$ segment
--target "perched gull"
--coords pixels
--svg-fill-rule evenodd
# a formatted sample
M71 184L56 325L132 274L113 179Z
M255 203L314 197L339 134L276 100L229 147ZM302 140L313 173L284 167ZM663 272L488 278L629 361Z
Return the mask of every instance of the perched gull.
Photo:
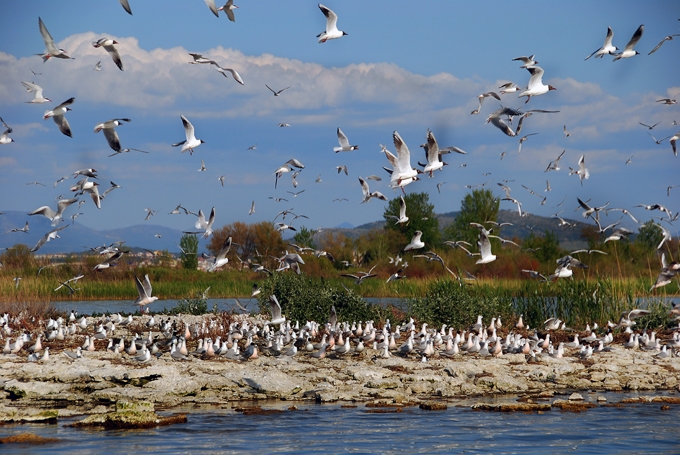
M337 135L340 146L333 149L336 153L356 150L360 149L358 145L350 145L349 141L346 135L342 131L338 126L337 131Z
M340 38L348 33L337 29L337 22L338 16L331 10L322 4L318 4L318 6L326 18L326 27L325 31L317 35L318 41L320 43L325 43L327 40Z
M51 221L52 221L52 226L55 226L59 221L62 218L65 208L74 203L78 202L77 198L71 199L63 199L57 202L57 210L55 213L51 208L47 206L43 206L35 210L28 214L29 216L34 215L43 215Z
M66 53L64 49L57 49L52 37L48 31L41 18L39 16L39 29L46 47L46 54L36 54L42 56L44 62L45 62L52 57L64 59L72 59Z
M640 53L633 49L638 42L641 38L644 30L644 25L640 25L633 35L623 51L617 54L612 54L616 56L613 61L616 61L623 58L630 58Z
M22 83L28 92L32 92L35 93L34 97L31 101L25 102L28 103L38 104L40 103L51 102L52 100L43 96L43 88L36 84L32 82L28 82L22 81Z
M137 289L139 296L133 304L140 306L140 312L143 307L159 299L157 297L152 295L152 287L149 279L148 274L146 274L143 283L135 274L134 276Z
M369 201L374 197L387 202L387 197L381 193L377 191L373 192L370 192L369 186L365 180L358 176L358 179L362 188L363 195L363 199L361 203L365 203Z
M181 153L188 151L193 155L193 149L201 145L204 141L200 139L196 139L193 125L181 114L182 124L183 122L186 138L186 140L184 141L172 144L173 148L182 145Z
M102 47L107 51L118 68L123 72L123 64L117 49L113 46L120 43L112 39L103 37L96 41L92 43L93 47L97 48Z
M67 111L72 110L69 106L75 101L75 97L70 98L51 110L46 110L42 118L46 119L52 117L54 121L58 126L60 131L67 136L72 137L70 126L67 120L64 115Z
M615 53L619 49L612 44L613 36L613 31L611 27L608 27L608 29L605 40L603 46L595 51L587 57L586 56L585 61L594 56L597 58L601 58L605 55L610 55Z
M526 90L522 91L518 97L527 96L527 100L525 102L526 104L530 100L531 96L536 96L544 94L551 90L556 90L556 88L551 85L547 85L543 84L542 79L544 71L541 67L535 66L532 66L525 68L530 72L531 76Z

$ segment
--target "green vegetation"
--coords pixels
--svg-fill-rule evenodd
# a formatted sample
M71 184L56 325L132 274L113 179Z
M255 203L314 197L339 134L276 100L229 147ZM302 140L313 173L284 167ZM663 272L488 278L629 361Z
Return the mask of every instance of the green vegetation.
M494 196L491 190L487 189L480 190L476 189L469 193L465 196L461 203L461 208L459 216L448 226L444 230L444 237L453 241L464 240L476 246L479 235L479 229L470 226L471 222L483 224L488 221L497 221L498 212L500 207L500 200ZM499 229L494 229L495 235L500 235Z
M411 193L403 197L406 205L406 215L409 219L408 223L400 224L396 224L394 217L399 218L401 197L394 198L390 200L384 212L383 216L386 222L385 230L392 230L401 233L408 243L418 229L422 234L421 238L426 244L426 248L431 249L441 244L440 239L441 235L439 227L439 222L434 211L434 205L429 203L429 195L424 192L419 193Z
M182 250L180 257L180 259L184 268L190 270L195 270L198 266L198 237L194 234L184 234L180 240L180 247Z

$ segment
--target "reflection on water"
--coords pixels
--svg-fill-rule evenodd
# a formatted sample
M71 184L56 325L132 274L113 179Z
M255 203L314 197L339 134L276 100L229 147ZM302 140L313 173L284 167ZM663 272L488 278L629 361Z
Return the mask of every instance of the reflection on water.
M355 408L342 408L338 405L297 404L299 409L278 414L245 416L230 409L189 412L188 423L148 430L124 431L81 430L65 427L65 420L55 425L12 425L0 427L0 437L26 432L62 439L58 443L31 447L30 453L69 454L94 453L259 453L495 453L591 453L599 455L613 453L679 453L677 425L680 417L680 407L672 404L670 410L662 411L659 403L628 405L621 407L599 407L580 413L565 412L554 410L540 414L475 412L469 410L469 402L490 401L494 399L476 399L459 403L450 403L447 411L423 411L415 407L407 407L398 413L373 414L361 403ZM1 453L29 453L24 446L5 445ZM278 408L285 411L291 402L262 403L263 408ZM605 394L610 401L619 401L612 394Z

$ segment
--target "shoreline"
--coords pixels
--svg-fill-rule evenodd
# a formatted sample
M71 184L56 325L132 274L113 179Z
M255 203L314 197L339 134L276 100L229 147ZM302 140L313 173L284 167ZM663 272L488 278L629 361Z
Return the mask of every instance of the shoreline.
M615 342L610 352L597 353L585 360L568 352L563 359L540 354L533 360L523 354L506 354L498 358L461 355L448 358L437 355L422 363L419 356L380 358L381 351L367 349L360 354L350 353L343 355L331 353L325 358L318 359L301 352L294 356L267 356L260 345L260 357L246 361L221 358L202 359L193 357L186 361L175 361L166 353L145 363L136 362L128 354L118 354L105 350L106 340L97 341L98 350L91 352L83 351L83 358L72 360L60 351L81 344L85 335L73 335L70 343L53 344L48 361L28 362L26 352L0 356L0 422L55 419L75 416L108 413L120 402L149 403L157 409L169 410L189 406L223 406L250 401L255 406L273 399L294 405L301 402L360 404L373 402L400 405L493 396L514 396L545 397L575 392L643 392L680 391L680 357L657 358L654 351L628 350ZM115 338L132 336L127 329L117 328ZM183 317L184 321L200 321L203 317ZM134 328L141 333L144 326L140 323Z

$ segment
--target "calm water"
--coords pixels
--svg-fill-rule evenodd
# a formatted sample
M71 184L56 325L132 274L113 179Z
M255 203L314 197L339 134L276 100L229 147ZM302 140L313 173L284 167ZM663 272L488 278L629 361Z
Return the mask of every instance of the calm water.
M450 403L447 411L422 411L416 407L404 408L402 413L376 414L367 413L364 405L349 409L334 405L297 404L299 409L278 414L245 416L230 409L190 410L187 423L150 430L120 431L87 430L67 428L64 421L51 425L18 425L0 426L0 437L26 432L33 432L45 437L60 438L60 442L39 446L4 445L0 450L3 454L34 453L56 454L125 453L335 453L519 453L526 454L567 453L591 454L634 453L680 453L680 405L672 405L670 410L662 411L659 403L628 405L621 407L600 407L577 413L554 410L542 414L474 412L468 406L474 401L456 403ZM286 409L291 403L274 402L261 405L266 409ZM624 395L604 394L610 402L619 401ZM597 395L591 394L586 398L594 400Z

